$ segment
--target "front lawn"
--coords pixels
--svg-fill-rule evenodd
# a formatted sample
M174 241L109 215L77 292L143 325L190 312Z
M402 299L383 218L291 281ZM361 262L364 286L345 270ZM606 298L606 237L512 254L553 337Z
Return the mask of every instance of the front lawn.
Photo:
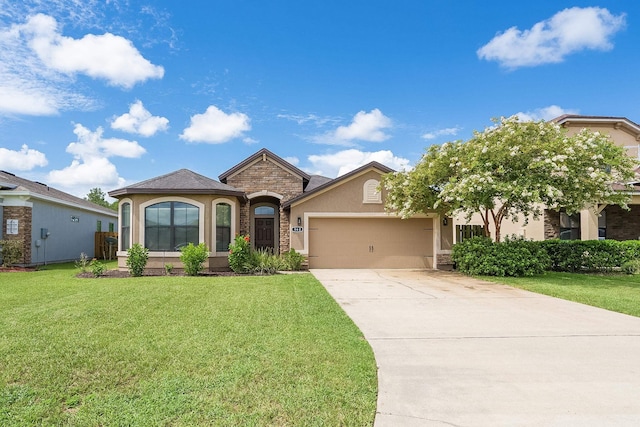
M376 407L376 366L372 351L360 332L311 274L298 274L255 277L151 277L116 279L79 279L73 266L49 266L43 271L23 273L0 273L0 425L146 426L243 425L372 425Z
M546 272L546 274L532 277L483 277L483 279L508 285L534 292L599 307L618 312L640 317L640 275L620 275L614 274L606 275Z

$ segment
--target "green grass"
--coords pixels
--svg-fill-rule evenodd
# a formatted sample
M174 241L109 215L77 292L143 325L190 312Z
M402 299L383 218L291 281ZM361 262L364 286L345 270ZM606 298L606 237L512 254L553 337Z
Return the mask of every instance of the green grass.
M376 407L377 378L374 355L361 333L310 273L261 277L149 277L118 279L78 279L72 266L49 266L43 272L0 273L0 425L137 426L260 425L372 425Z
M540 276L515 278L511 277L481 277L486 280L505 284L530 291L590 305L618 312L640 317L640 275L622 275L612 274L608 275L561 273L550 272Z

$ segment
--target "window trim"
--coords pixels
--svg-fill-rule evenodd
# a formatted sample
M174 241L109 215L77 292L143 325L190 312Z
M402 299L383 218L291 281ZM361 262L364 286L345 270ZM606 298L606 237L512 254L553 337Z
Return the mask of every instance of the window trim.
M131 247L133 235L132 233L133 227L133 203L131 199L127 198L121 200L119 204L119 233L123 235L123 226L124 228L122 217L123 219L122 209L125 204L129 203L129 216L128 237L129 247ZM130 248L123 248L122 245L124 239L120 238L118 240L118 251L125 251Z
M198 238L199 242L205 242L205 234L204 230L205 220L205 205L199 201L179 196L169 197L165 196L149 200L139 205L138 210L140 214L139 225L140 226L139 233L139 242L142 246L146 240L146 226L145 209L150 206L158 203L167 202L180 202L190 204L198 207L199 211L198 219L199 217ZM180 251L149 251L150 253L160 253L174 255L179 255Z
M237 201L231 199L225 198L216 198L212 203L212 215L213 219L212 236L211 240L212 244L212 253L215 253L216 256L228 256L229 250L220 252L217 251L217 221L216 223L217 217L216 213L218 204L226 204L230 205L231 209L231 222L230 239L232 243L237 233L236 223L237 213Z

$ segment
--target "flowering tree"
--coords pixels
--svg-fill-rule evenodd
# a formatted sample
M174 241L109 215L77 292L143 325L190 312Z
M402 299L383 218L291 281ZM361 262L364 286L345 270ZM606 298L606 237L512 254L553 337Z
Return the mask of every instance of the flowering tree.
M585 130L569 137L560 126L551 122L521 122L514 116L494 121L495 125L482 132L474 132L473 138L466 142L458 141L430 147L413 170L388 174L383 177L382 185L387 189L386 208L405 217L428 210L435 210L447 216L462 214L469 219L473 213L479 213L485 225L485 233L489 236L489 224L493 221L496 241L500 241L500 229L503 219L515 219L522 214L526 222L530 217L539 218L544 208L557 209L564 208L568 214L576 213L585 207L603 203L620 205L625 208L630 196L628 191L622 191L634 177L635 161L625 153L624 149L612 143L608 135Z

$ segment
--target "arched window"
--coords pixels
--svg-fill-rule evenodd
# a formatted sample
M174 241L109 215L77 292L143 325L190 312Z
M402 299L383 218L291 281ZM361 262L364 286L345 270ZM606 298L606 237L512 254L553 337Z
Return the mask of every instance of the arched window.
M129 249L131 244L130 242L131 220L131 204L127 202L121 205L121 215L120 219L121 223L120 234L121 247L120 250L125 251Z
M152 251L176 251L190 243L197 245L199 244L199 207L184 202L168 201L154 204L145 208L145 247Z
M216 252L225 252L229 250L229 245L231 242L231 230L232 214L231 205L227 203L218 203L216 206L216 224L215 222L216 230Z

